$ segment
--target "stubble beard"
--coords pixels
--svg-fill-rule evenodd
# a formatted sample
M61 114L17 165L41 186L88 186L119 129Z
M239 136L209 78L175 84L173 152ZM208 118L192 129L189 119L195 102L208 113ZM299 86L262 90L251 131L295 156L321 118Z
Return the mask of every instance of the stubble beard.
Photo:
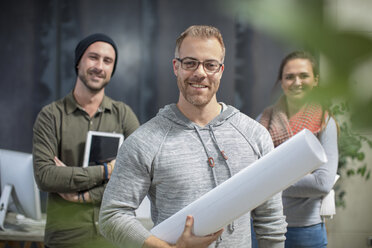
M183 80L178 77L177 76L177 81L179 89L182 95L186 101L193 105L197 107L202 107L208 105L211 100L213 96L213 92L208 92L208 94L207 95L195 94L192 95L187 93L187 88L191 87L189 84L188 80L183 81ZM212 82L212 84L215 84L215 82Z
M81 73L79 73L78 76L81 81L85 86L85 87L93 93L96 93L102 90L102 89L106 87L106 86L109 82L110 81L106 79L106 76L103 81L100 85L93 83L91 84L89 80L85 74ZM88 74L89 76L89 72L88 70Z

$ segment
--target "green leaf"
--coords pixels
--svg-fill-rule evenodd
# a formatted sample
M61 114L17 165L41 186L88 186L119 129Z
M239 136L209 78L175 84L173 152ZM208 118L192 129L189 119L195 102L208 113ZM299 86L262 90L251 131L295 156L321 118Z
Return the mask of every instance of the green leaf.
M363 177L366 171L366 165L363 166L358 168L357 173L358 174L359 174Z
M359 152L357 155L357 158L359 161L363 161L365 157L365 154L363 152Z
M353 175L355 175L355 171L352 169L348 169L347 172L347 176L349 177Z

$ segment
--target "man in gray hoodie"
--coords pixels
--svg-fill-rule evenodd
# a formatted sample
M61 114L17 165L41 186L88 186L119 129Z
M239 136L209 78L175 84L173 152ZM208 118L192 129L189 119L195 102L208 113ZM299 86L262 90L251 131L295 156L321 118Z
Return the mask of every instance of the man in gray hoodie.
M216 28L208 26L191 26L177 38L173 67L180 93L178 103L165 106L157 115L134 132L123 144L118 155L114 172L108 184L103 197L100 215L100 230L105 237L120 247L236 247L251 247L250 226L251 215L260 247L284 247L286 224L282 208L281 195L277 194L251 212L240 217L222 230L210 235L202 237L195 236L192 232L193 216L187 216L184 232L175 244L169 244L152 235L136 218L134 212L147 194L151 202L151 214L154 225L158 224L269 152L274 148L269 134L265 128L233 107L217 101L216 94L224 68L225 49L221 34Z

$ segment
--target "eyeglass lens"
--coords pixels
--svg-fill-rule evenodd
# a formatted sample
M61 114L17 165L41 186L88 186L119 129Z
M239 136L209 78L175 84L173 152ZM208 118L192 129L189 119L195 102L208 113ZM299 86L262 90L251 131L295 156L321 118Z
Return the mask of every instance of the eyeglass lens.
M208 60L201 62L197 60L189 58L186 58L182 59L178 59L181 63L182 68L186 70L195 70L200 66L198 65L203 64L204 69L208 72L216 72L220 69L221 65L218 61L214 60Z

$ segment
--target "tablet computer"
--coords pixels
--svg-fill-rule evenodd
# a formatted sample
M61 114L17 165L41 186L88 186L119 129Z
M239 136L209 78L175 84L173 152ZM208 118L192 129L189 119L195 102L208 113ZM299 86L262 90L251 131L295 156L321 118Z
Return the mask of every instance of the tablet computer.
M83 167L98 165L102 165L104 162L108 162L116 158L119 149L124 139L123 134L95 131L89 131L87 135L87 139L86 140L84 156Z

